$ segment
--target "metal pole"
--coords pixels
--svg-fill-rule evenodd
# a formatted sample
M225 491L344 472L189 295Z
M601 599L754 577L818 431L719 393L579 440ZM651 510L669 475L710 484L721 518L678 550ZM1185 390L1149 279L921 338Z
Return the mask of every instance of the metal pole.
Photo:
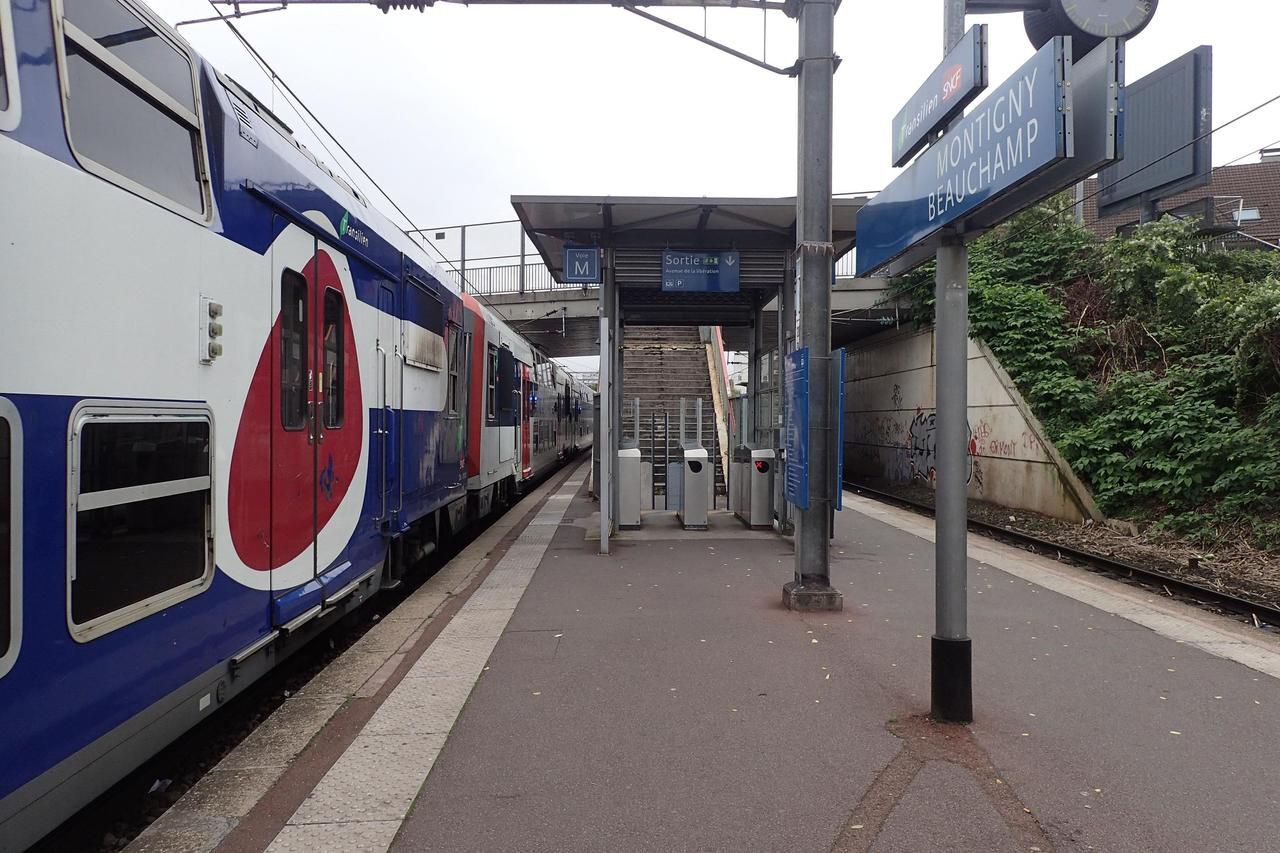
M520 250L518 282L519 293L524 295L526 287L526 234L522 225L520 229Z
M785 405L785 359L796 336L796 284L794 258L787 257L784 267L784 281L779 293L779 347L776 366L772 375L775 398L775 418L773 426L775 431L775 447L781 455L784 451L784 425L781 421ZM780 475L775 477L775 496L780 532L786 536L794 533L791 505L785 498L785 478Z
M748 369L746 399L742 420L741 444L753 448L759 447L756 441L757 417L756 410L759 386L758 363L762 349L761 313L757 308L753 313L750 339L748 350Z
M620 473L618 451L621 445L621 438L625 427L623 395L625 391L623 355L622 345L624 332L620 319L620 300L616 287L611 287L612 293L610 298L611 314L611 348L613 352L613 362L611 366L612 406L612 423L616 425L611 450L611 460L613 465L612 492L613 509L612 516L616 521L620 505Z
M699 447L703 446L703 431L702 410L703 398L697 397L695 404L696 440Z
M947 235L937 253L935 337L937 350L935 374L937 466L935 572L935 632L931 642L931 711L935 720L963 723L972 722L972 648L967 632L967 606L968 302L968 250L961 235ZM965 0L944 0L944 54L964 36Z
M613 286L612 250L606 250L603 282L600 293L600 361L599 365L600 415L603 425L600 431L603 446L598 449L601 456L600 521L600 554L609 554L609 540L616 515L616 489L615 478L618 443L616 437L618 418L616 386L616 341L614 337L617 308L616 292Z
M670 510L670 454L669 431L669 413L664 407L664 456L663 471L664 493L664 510Z
M610 319L602 310L599 323L600 345L599 377L598 384L600 395L599 417L601 421L600 431L601 441L597 451L600 455L600 475L599 492L600 518L600 541L599 552L603 555L609 554L609 541L612 525L611 496L612 490L612 477L610 427L611 402L609 389L610 371L609 342L609 329Z
M686 399L682 397L680 400L680 419L679 423L680 433L680 446L682 450L685 441L686 429Z
M467 291L466 280L466 238L467 226L462 224L461 229L460 273L461 281L460 291L464 293Z
M830 291L834 258L831 209L835 0L804 0L800 8L799 175L797 206L798 309L800 316L800 346L809 349L809 507L797 512L795 579L784 587L784 603L793 610L842 610L843 598L830 584L829 514L832 497L829 486L830 446Z

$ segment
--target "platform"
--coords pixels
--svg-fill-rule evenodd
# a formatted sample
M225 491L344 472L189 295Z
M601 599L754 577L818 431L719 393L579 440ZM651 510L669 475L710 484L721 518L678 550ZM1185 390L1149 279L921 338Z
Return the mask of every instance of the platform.
M804 615L783 610L780 593L794 566L790 543L773 535L704 536L656 527L614 540L614 554L603 558L587 540L592 512L580 468L547 484L444 572L457 595L429 582L383 623L394 630L345 655L295 700L312 702L318 736L306 731L300 704L285 729L272 717L129 850L557 851L1158 851L1275 849L1280 823L1274 768L1280 764L1280 645L1273 635L984 539L971 542L970 609L974 647L976 724L968 728L940 727L926 721L933 582L931 520L846 494L833 552L832 576L845 596L845 613Z

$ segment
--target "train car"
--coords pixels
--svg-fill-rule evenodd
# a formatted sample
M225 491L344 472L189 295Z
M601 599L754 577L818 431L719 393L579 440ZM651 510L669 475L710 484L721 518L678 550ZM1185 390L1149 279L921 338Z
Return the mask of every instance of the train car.
M528 410L528 429L524 440L527 463L524 472L525 482L536 480L579 452L590 448L593 440L592 390L562 367L534 350L532 365L525 366L523 372L524 396Z
M560 463L525 447L538 422L524 392L540 367L556 387L556 369L490 310L452 288L421 247L302 146L285 124L251 94L202 60L179 35L136 0L0 0L0 588L0 851L21 850L379 589L396 584L413 559Z

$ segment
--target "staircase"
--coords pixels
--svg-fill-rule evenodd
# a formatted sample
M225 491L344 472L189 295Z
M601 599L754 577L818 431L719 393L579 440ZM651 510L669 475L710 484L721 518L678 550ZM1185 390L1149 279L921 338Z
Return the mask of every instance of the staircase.
M664 413L668 416L669 432L665 439L671 461L680 461L680 398L686 398L686 430L691 439L696 438L696 398L702 398L702 441L714 461L716 494L726 495L725 478L720 450L706 345L701 342L698 327L670 327L626 326L623 337L623 412L622 435L630 437L634 431L633 401L639 398L641 416L639 446L645 460L653 462L655 492L661 508L666 484L663 447L664 437Z

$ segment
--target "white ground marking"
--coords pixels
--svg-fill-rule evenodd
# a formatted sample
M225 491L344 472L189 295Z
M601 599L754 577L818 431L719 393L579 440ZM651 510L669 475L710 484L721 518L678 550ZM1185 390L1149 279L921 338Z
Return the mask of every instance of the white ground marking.
M321 839L326 850L386 851L425 781L451 729L549 545L552 534L585 478L575 474L549 499L471 597L409 671L357 737L309 795L268 848L268 853L314 850L314 840Z

